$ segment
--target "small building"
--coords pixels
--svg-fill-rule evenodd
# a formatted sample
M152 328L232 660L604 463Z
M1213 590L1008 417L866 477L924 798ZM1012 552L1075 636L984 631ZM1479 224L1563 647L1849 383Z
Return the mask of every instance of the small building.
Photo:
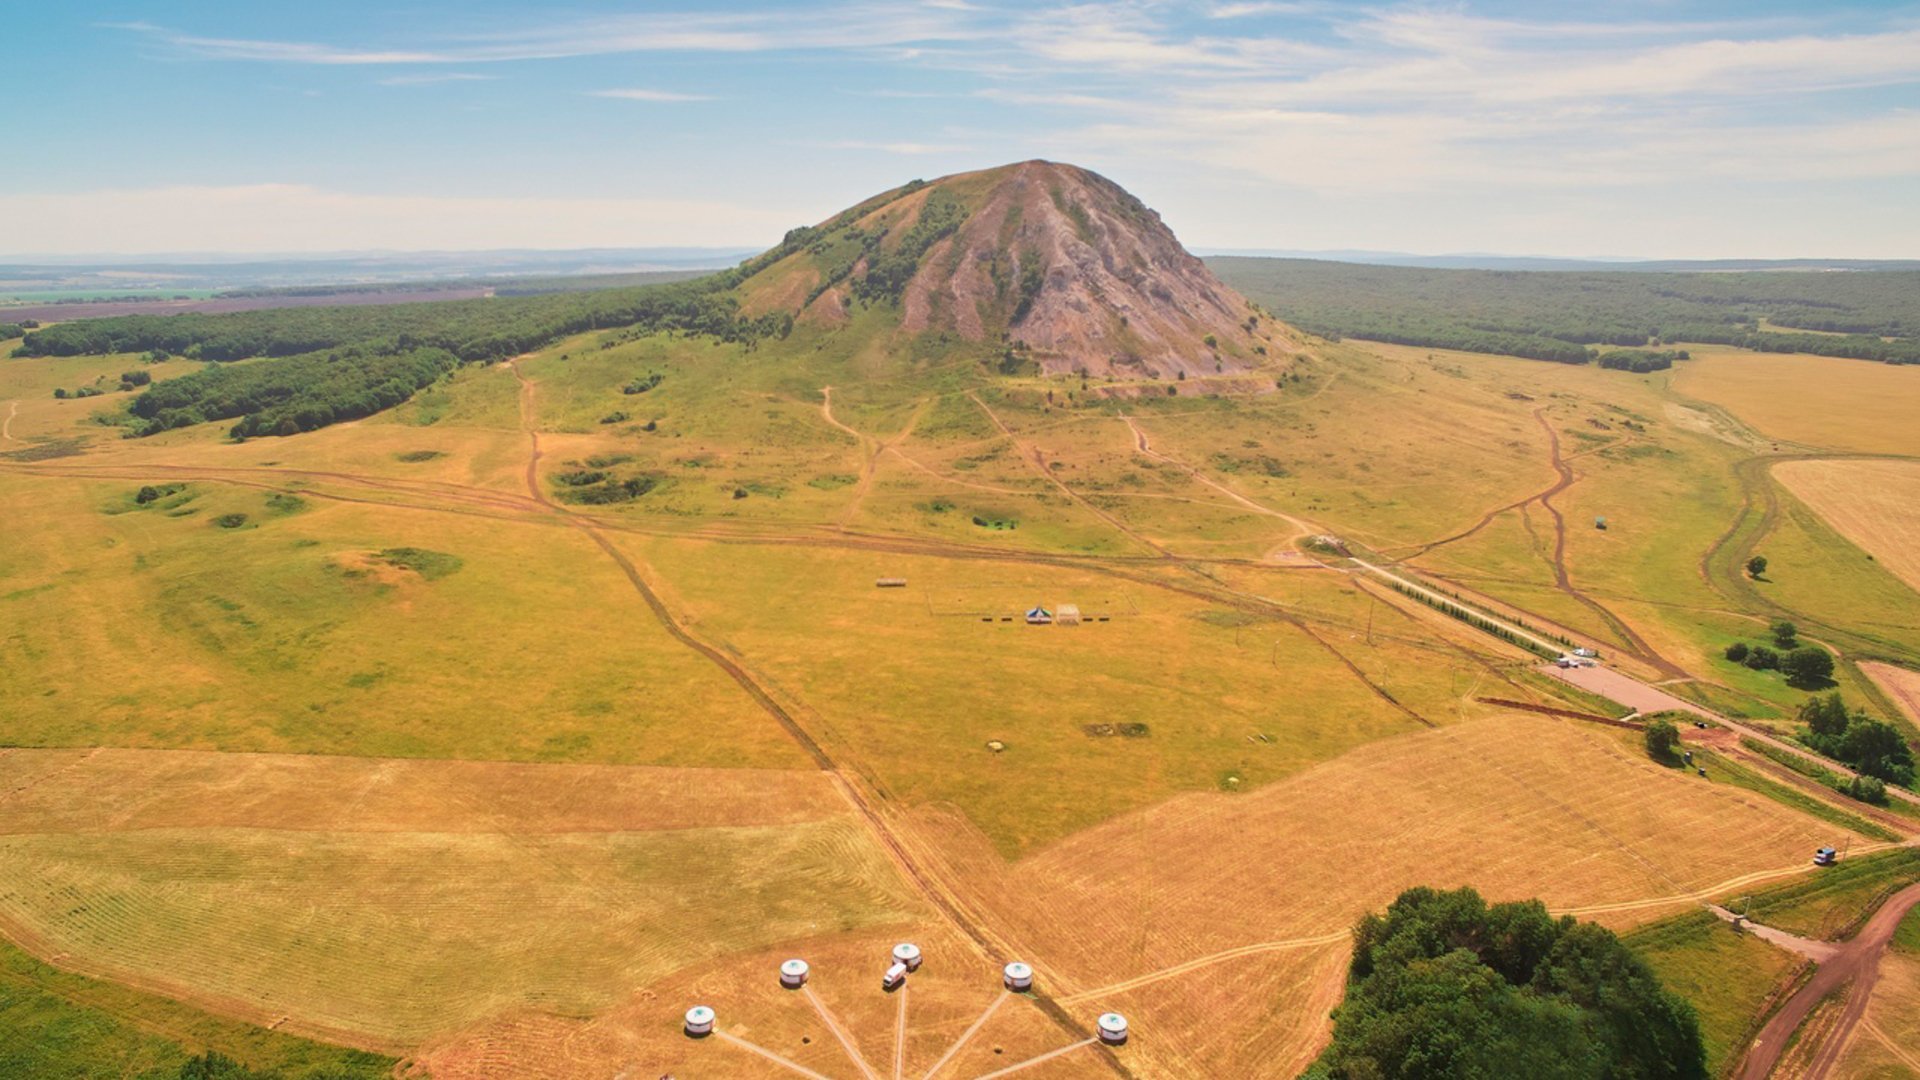
M876 580L876 588L904 588L907 584L907 579L903 577L881 577Z
M1071 604L1061 604L1055 610L1054 617L1057 625L1079 625L1082 620L1081 612L1077 605Z
M1100 1041L1109 1045L1122 1045L1128 1040L1128 1024L1124 1016L1116 1013L1107 1013L1098 1017L1096 1024Z
M1037 606L1025 612L1025 621L1031 625L1045 625L1050 624L1055 620L1052 612L1041 606Z
M1830 847L1822 847L1817 850L1812 862L1816 866L1834 866L1837 861L1837 851Z
M802 988L807 980L809 973L809 965L803 960L795 958L783 962L780 967L780 983L782 987L790 990Z
M1580 664L1575 657L1563 654L1555 660L1556 666L1563 669L1567 669L1576 667Z
M702 1038L712 1033L715 1021L715 1011L706 1005L692 1007L685 1013L684 1024L686 1035L695 1038Z
M1595 658L1599 655L1596 650L1586 647L1579 647L1572 650L1572 655L1581 658Z
M1006 989L1011 992L1024 992L1031 989L1033 981L1033 970L1029 965L1017 961L1006 964L1003 970L1003 982Z
M912 943L900 943L893 947L891 957L894 962L904 965L908 971L917 971L922 964L922 954L920 948Z
M905 964L895 962L887 969L883 976L882 984L883 990L890 992L899 988L904 984L908 973Z

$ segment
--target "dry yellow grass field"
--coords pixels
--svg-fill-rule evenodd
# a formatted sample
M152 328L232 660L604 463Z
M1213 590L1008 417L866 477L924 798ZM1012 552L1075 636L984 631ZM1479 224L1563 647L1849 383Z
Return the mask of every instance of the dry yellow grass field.
M1863 662L1859 666L1905 713L1909 721L1920 725L1920 673L1892 665L1875 662Z
M1884 460L1818 460L1781 462L1773 467L1773 475L1846 537L1873 555L1880 564L1916 589L1920 589L1920 461ZM1920 432L1914 433L1910 450L1920 451Z
M1838 1080L1913 1080L1920 1077L1920 956L1894 949L1882 956L1879 975L1865 1012L1830 1075Z
M1621 927L1670 913L1749 882L1804 873L1806 850L1842 839L1841 832L1748 792L1656 766L1603 730L1537 717L1502 716L1380 741L1250 794L1183 795L1096 827L1008 865L956 815L927 811L917 816L920 846L1023 950L1058 971L1069 1003L1114 1003L1181 1045L1220 1027L1243 1032L1281 1023L1285 1039L1215 1045L1204 1059L1165 1049L1161 1075L1288 1075L1314 1047L1326 1006L1335 999L1350 924L1412 885L1475 885L1492 900L1539 896L1552 907Z
M10 936L69 967L181 996L245 1017L363 1045L403 1050L499 1016L533 1010L569 1015L594 1014L670 973L783 941L889 927L924 917L919 904L824 773L455 763L166 752L11 750L1 755L0 922Z
M1812 447L1863 453L1910 454L1918 450L1913 419L1920 402L1920 372L1908 367L1850 359L1793 354L1763 354L1701 345L1692 349L1693 359L1675 368L1674 387L1681 393L1725 408L1767 437Z

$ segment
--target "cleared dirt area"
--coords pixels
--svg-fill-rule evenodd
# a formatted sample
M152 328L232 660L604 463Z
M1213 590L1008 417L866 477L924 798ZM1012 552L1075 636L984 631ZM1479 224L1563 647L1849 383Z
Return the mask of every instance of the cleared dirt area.
M1553 665L1544 665L1539 670L1552 677L1644 713L1679 710L1707 715L1699 707L1642 682L1603 666L1563 669Z
M1222 1031L1281 1030L1272 1039L1224 1041L1205 1059L1164 1062L1165 1075L1279 1075L1317 1044L1326 1010L1339 995L1338 972L1353 921L1413 885L1474 885L1493 899L1539 896L1552 907L1621 926L1675 911L1746 877L1802 873L1805 852L1836 831L1747 791L1702 783L1644 760L1619 734L1543 717L1504 716L1386 740L1245 795L1186 795L1083 832L1008 867L953 814L921 814L919 841L1024 950L1055 970L1066 1003L1123 1003L1130 1016L1180 1045Z
M1835 528L1874 557L1885 568L1916 589L1920 589L1920 462L1896 460L1814 460L1782 462L1774 467L1773 475Z
M796 938L894 926L924 915L890 863L820 774L445 763L121 751L13 752L0 757L0 928L34 952L65 967L176 995L237 1016L360 1045L404 1049L496 1016L530 1010L578 1014L599 1011L672 972Z

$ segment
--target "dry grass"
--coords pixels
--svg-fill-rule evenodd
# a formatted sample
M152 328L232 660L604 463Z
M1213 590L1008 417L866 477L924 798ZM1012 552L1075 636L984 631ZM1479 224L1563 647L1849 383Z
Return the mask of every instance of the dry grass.
M1890 950L1880 961L1880 973L1865 1013L1830 1075L1840 1080L1912 1080L1920 1077L1920 958Z
M1873 662L1864 662L1858 665L1904 712L1910 722L1920 725L1920 673L1883 663Z
M13 751L3 759L8 829L0 845L0 926L66 966L178 995L260 1022L291 1016L288 1027L377 1047L405 1048L503 1014L536 1010L575 1015L596 1012L674 971L792 939L888 926L913 918L918 909L888 861L821 774L456 764L119 751L85 753Z
M1885 460L1821 460L1781 462L1772 469L1775 477L1849 539L1873 555L1879 563L1915 589L1920 589L1920 462ZM1910 439L1908 450L1920 448L1920 439Z
M1679 910L1757 871L1800 874L1807 848L1830 840L1835 830L1741 789L1703 783L1646 761L1610 735L1567 722L1507 715L1376 743L1248 795L1183 795L1083 832L1008 866L954 815L920 814L919 841L1023 949L1060 972L1073 1002L1125 1001L1155 1029L1217 1026L1243 1033L1269 1022L1272 1002L1310 1002L1344 950L1347 928L1365 911L1382 907L1405 887L1475 885L1493 900L1539 896L1551 906L1622 927ZM1287 957L1287 984L1242 997L1243 975ZM1288 1063L1312 1047L1316 1027L1295 1026L1289 1042L1262 1050L1262 1060ZM1206 1075L1237 1052L1193 1060L1168 1075Z
M1908 367L1858 360L1791 354L1760 354L1708 346L1693 347L1693 360L1677 366L1674 385L1681 393L1722 406L1770 438L1829 449L1867 453L1910 453L1914 452L1913 417L1920 404L1920 372Z

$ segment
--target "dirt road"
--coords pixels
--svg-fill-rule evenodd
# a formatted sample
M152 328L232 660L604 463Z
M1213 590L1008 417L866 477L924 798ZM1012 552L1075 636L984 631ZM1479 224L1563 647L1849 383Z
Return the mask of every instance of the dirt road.
M13 419L17 416L18 406L18 401L9 401L8 406L8 413L4 421L0 423L0 441L13 442L19 442L23 441L13 437L10 430Z
M1803 747L1681 699L1615 670L1603 666L1567 669L1545 664L1540 670L1545 674L1645 713L1664 711L1685 711L1705 718L1743 736L1817 764L1838 775L1849 777L1859 775L1844 765L1819 755ZM1920 805L1920 795L1889 784L1887 791L1889 796Z
M1839 1021L1817 1051L1805 1076L1810 1080L1819 1080L1830 1072L1865 1011L1886 948L1903 917L1920 902L1920 883L1903 889L1885 902L1853 940L1844 944L1830 959L1820 963L1813 977L1770 1019L1750 1047L1739 1074L1742 1080L1765 1080L1776 1066L1792 1036L1820 1002L1849 983L1853 984Z
M531 449L525 475L530 497L586 534L617 565L661 626L677 641L720 668L795 741L820 770L833 776L834 784L905 879L939 916L977 947L981 955L995 964L1004 964L1014 953L1003 939L989 928L950 890L914 858L909 844L891 827L856 772L840 768L825 748L752 675L725 653L690 633L672 614L632 559L619 549L592 520L552 501L539 484L538 465L542 457L538 427L536 384L521 371L517 357L507 363L519 384L521 421ZM1030 999L1060 1030L1077 1036L1085 1030L1054 998L1035 990ZM1124 1077L1132 1074L1112 1052L1103 1048L1099 1057L1110 1070Z

